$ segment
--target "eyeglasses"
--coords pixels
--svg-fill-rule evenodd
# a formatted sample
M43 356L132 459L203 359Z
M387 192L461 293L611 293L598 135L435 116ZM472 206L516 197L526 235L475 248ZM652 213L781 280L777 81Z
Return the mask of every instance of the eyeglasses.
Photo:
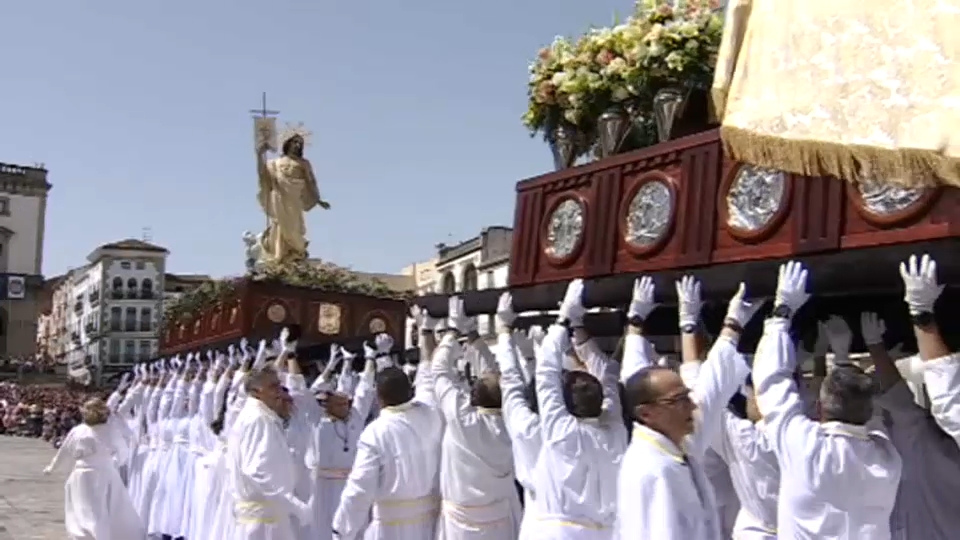
M641 404L648 404L652 405L657 404L669 406L684 403L692 403L691 394L691 390L685 389L684 391L675 395L660 398L643 403Z

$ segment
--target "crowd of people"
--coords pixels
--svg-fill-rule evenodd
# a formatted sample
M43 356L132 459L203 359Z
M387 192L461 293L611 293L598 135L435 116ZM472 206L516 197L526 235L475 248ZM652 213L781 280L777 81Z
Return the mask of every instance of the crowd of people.
M244 346L207 357L189 355L138 367L106 401L91 399L81 407L83 423L72 429L48 469L73 467L66 483L66 526L70 538L226 540L373 539L382 540L563 540L882 539L935 540L956 538L960 507L960 355L949 351L940 336L932 312L943 287L937 281L935 262L926 256L907 260L900 269L919 350L917 357L894 360L884 345L884 323L874 314L864 313L859 327L876 369L870 374L849 361L852 330L838 318L823 326L835 363L814 395L807 395L797 376L797 345L789 329L808 298L807 269L794 261L781 266L772 311L754 355L738 352L739 336L764 302L749 301L744 284L730 301L722 329L710 345L702 337L700 282L688 276L676 283L682 354L677 366L661 358L644 334L644 321L657 306L654 281L645 276L635 282L620 362L604 354L583 328L582 281L571 282L551 328L526 334L512 329L516 316L509 293L502 296L494 319L499 339L492 351L478 335L475 319L465 315L461 298L451 298L448 318L440 321L415 308L423 361L415 371L394 364L391 337L382 334L363 351L362 370L355 370L354 353L335 347L318 377L306 381L286 331L272 347L263 341L257 351ZM457 368L472 349L477 362L469 371Z
M24 385L7 381L0 383L0 435L41 438L57 446L67 432L79 422L79 409L83 402L96 394L91 392L60 386Z

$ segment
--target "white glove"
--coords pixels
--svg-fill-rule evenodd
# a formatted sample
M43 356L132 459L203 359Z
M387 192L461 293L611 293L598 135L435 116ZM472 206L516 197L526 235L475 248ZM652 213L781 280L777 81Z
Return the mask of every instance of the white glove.
M49 475L51 474L53 470L52 468L48 466L43 469L43 474L45 475Z
M340 355L342 350L338 344L334 343L330 345L329 359L328 362L332 362Z
M280 331L279 339L280 351L287 354L291 354L296 351L297 341L290 341L290 332L289 328L285 327Z
M563 299L559 306L559 312L558 319L563 319L568 320L572 327L582 327L585 310L582 301L582 297L584 286L582 279L574 279L569 283Z
M352 353L352 352L345 348L340 348L340 353L344 361L348 363L352 362L355 357L356 359L356 354ZM365 358L369 358L366 355L366 347L367 345L365 341ZM374 355L375 357L375 352Z
M254 363L254 369L259 369L265 365L269 351L268 343L266 339L259 341L259 344Z
M861 332L864 342L867 347L878 345L883 345L883 336L886 330L884 321L875 313L869 312L862 312L860 321L861 327Z
M737 292L728 305L728 309L726 315L726 319L732 319L742 328L746 326L764 304L766 300L756 300L751 302L745 300L745 284L741 282Z
M469 334L477 329L477 323L476 318L466 316L464 306L463 299L457 296L451 296L449 300L448 309L448 321L449 325L463 335Z
M655 287L652 279L647 275L635 280L631 300L628 309L628 317L632 317L637 316L644 319L658 306L654 301L654 293Z
M521 330L515 330L512 334L513 342L521 357L525 359L533 358L535 354L534 351L534 341ZM505 293L506 296L509 293Z
M238 365L237 349L235 345L231 344L228 347L227 359L228 365L232 367Z
M935 303L944 289L944 285L939 285L937 279L937 270L936 261L924 254L918 263L916 255L911 255L908 261L900 264L900 273L905 285L905 295L904 300L907 304L911 315L927 312L933 312Z
M509 332L513 325L517 317L512 305L512 295L508 292L501 294L499 299L497 309L495 315L495 329L497 334Z
M676 288L678 299L679 323L681 328L690 325L696 325L699 320L700 312L703 305L701 294L701 284L694 276L686 275L676 282ZM644 276L643 280L650 280L650 300L652 301L653 292L652 279ZM635 298L636 296L636 285L635 287Z
M125 390L129 385L131 377L131 373L126 371L122 376L120 381L118 385L118 391Z
M836 316L831 316L823 325L823 330L834 354L834 365L850 364L849 353L852 341L852 332L849 326L844 319Z
M533 343L535 347L539 347L545 338L546 333L542 326L537 325L531 327L528 331L527 336Z
M370 360L377 358L377 352L375 348L370 346L367 341L363 342L364 355L365 359Z
M391 353L394 345L394 340L388 333L381 333L375 336L375 345L378 355L386 355Z
M804 305L810 296L806 291L808 273L801 263L796 261L790 261L780 266L776 295L775 306L784 305L790 308L791 312L791 316Z

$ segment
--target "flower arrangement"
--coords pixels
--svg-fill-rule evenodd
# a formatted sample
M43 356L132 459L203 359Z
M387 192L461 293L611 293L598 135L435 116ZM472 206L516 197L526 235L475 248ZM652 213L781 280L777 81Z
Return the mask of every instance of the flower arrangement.
M723 19L718 0L682 0L674 5L657 0L638 1L633 19L643 35L642 42L637 52L638 61L650 84L657 86L671 85L707 87L711 84L723 31Z
M723 20L717 10L718 0L679 0L676 7L661 0L638 0L634 14L625 22L606 28L591 29L575 41L558 36L549 47L542 48L531 65L528 86L528 107L522 121L533 135L540 133L549 141L555 129L562 124L572 126L584 140L581 153L593 146L598 117L612 107L623 106L640 125L650 121L651 102L658 89L669 85L692 86L709 86L715 64L722 32ZM654 142L641 136L644 145Z
M348 269L330 264L312 264L304 261L295 263L266 263L242 278L229 278L207 282L185 293L178 299L165 307L163 321L164 325L186 322L206 312L214 306L222 303L236 294L241 283L246 280L265 283L275 283L298 287L302 287L334 292L360 294L381 298L407 299L413 293L409 291L399 292L394 290L381 280L356 274Z

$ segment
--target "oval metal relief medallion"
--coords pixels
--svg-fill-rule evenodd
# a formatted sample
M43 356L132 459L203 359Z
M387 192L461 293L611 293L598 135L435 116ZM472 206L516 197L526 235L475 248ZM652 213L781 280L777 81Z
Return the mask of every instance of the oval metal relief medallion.
M559 204L550 216L547 226L545 248L547 255L556 259L564 259L572 255L581 241L584 231L584 207L577 199L569 198Z
M741 166L727 192L726 198L728 219L727 226L748 233L755 233L767 226L779 212L785 199L787 177L782 171L745 164Z
M646 182L636 192L629 204L625 218L625 242L640 248L648 248L656 244L662 239L669 229L674 205L673 194L670 188L664 181L656 180Z
M386 332L387 328L385 320L379 317L376 317L370 320L369 329L370 333L376 334Z
M286 310L282 304L277 303L272 305L268 308L266 313L268 320L274 323L280 323L284 321L286 317Z

